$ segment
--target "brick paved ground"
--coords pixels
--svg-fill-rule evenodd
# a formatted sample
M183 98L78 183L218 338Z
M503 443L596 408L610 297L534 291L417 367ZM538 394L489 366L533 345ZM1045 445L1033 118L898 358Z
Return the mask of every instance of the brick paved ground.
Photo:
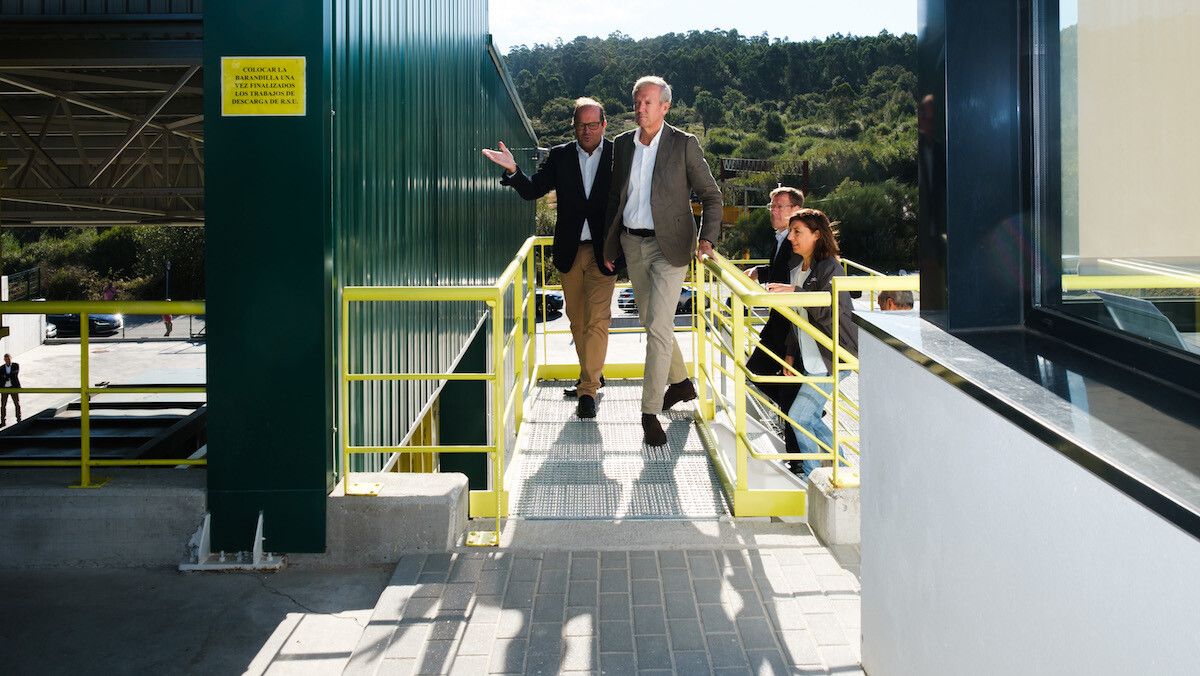
M405 556L400 562L345 672L355 674L474 674L489 673L544 674L583 672L611 674L827 674L859 674L859 593L856 552L839 548L845 567L800 524L799 546L752 549L727 549L535 552L462 550L450 554Z

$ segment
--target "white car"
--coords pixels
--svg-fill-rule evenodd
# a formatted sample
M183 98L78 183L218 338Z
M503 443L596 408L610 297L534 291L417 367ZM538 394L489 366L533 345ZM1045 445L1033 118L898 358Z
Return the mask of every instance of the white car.
M58 332L57 325L51 322L47 322L45 326L45 339L57 338Z

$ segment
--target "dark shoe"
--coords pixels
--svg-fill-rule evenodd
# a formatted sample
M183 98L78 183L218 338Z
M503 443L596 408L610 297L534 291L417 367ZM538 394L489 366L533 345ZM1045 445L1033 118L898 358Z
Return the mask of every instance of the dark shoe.
M645 443L651 446L664 446L667 442L667 436L656 416L651 414L643 414L641 421L644 433L644 437Z
M582 395L579 399L576 411L577 416L582 419L595 417L597 409L594 397L587 395Z
M666 411L676 404L682 402L693 400L697 398L697 393L691 379L685 379L678 383L672 384L667 388L664 395L663 410Z
M575 398L578 394L578 387L582 381L578 379L572 387L564 389L563 393L565 398ZM601 375L600 382L600 388L604 387L605 383L605 378Z

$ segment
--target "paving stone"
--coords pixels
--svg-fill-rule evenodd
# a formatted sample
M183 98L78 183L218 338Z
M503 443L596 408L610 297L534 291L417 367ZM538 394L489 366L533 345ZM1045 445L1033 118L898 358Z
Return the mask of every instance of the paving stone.
M582 580L597 580L599 575L599 563L597 558L580 558L577 553L571 558L569 576L571 581Z
M834 557L822 548L820 551L806 552L805 559L814 572L818 575L839 575L844 572L841 566Z
M771 650L777 647L775 641L773 631L768 621L764 618L736 618L736 624L744 647L747 651L756 650Z
M445 584L441 582L426 582L415 585L413 589L412 596L416 598L438 598L442 595Z
M599 595L599 617L600 621L616 620L619 621L629 622L631 617L630 606L630 594L605 594L603 593Z
M564 639L563 652L561 667L561 671L590 671L597 668L597 655L595 647L595 636L569 636Z
M731 607L737 617L766 617L765 609L755 593L751 591L735 592L738 595L732 603L725 603L727 609Z
M455 561L450 571L448 581L453 583L456 582L476 582L481 575L484 561L480 559L462 558Z
M640 635L635 637L639 670L654 669L671 669L672 666L668 640L666 636L644 636Z
M625 653L604 653L602 652L599 659L600 663L600 673L606 676L629 676L637 674L636 665L636 657L633 652Z
M441 610L467 610L469 607L474 595L474 583L453 583L446 585L441 596Z
M848 630L861 628L861 602L858 596L848 596L846 597L832 598L831 601L837 618L844 628Z
M835 613L835 608L831 599L821 592L817 591L794 594L793 599L802 613L806 614Z
M527 641L523 639L511 639L509 640L499 640L494 644L489 665L488 673L523 673L526 651Z
M664 570L676 568L687 568L685 553L678 551L659 551L658 554L660 568Z
M830 672L836 674L861 672L860 657L857 652L848 646L819 646L818 648L825 666Z
M822 590L828 594L840 594L855 593L859 591L859 584L849 573L841 573L834 575L818 575L819 584Z
M430 636L430 640L438 641L445 640L453 640L457 639L466 623L466 616L458 611L457 613L439 614L438 618L433 621Z
M401 616L406 619L418 619L422 618L431 620L437 616L438 600L431 598L413 598L406 604Z
M753 590L755 585L749 569L744 569L734 568L727 571L724 577L727 584L736 590L744 591L749 590Z
M394 674L398 676L408 676L416 673L416 658L411 658L395 659L386 657L381 661L378 673Z
M392 636L391 640L384 652L384 658L415 658L419 656L428 639L431 628L427 622L413 623L401 622Z
M502 601L501 597L497 596L476 596L469 615L471 620L477 622L497 622L499 618Z
M847 645L847 639L835 616L831 614L805 614L805 620L811 633L818 646Z
M569 613L564 624L564 636L592 636L596 634L596 622L595 615L591 613Z
M630 571L631 577L634 581L641 580L659 580L659 570L656 559L652 558L638 557L630 559Z
M711 663L714 668L742 666L747 664L743 650L735 634L707 634L706 639Z
M540 643L558 641L562 638L563 628L563 623L536 623L531 623L529 636L530 644L530 650L537 650Z
M488 655L495 640L497 627L496 623L489 623L472 621L467 623L461 639L458 654L463 655Z
M578 551L572 552L572 557L582 559L599 559L599 551L593 551L585 550L583 551Z
M739 667L729 667L717 668L712 671L713 676L758 676L746 666L741 666Z
M553 569L543 569L538 579L537 594L565 594L567 589L567 572L564 568L559 570Z
M809 593L821 591L820 585L816 575L807 564L802 565L790 565L781 566L783 578L789 584L790 588L793 593Z
M695 652L674 652L673 656L674 658L676 673L690 676L695 675L702 675L711 673L707 653L700 651Z
M600 593L622 592L629 593L629 584L628 571L625 569L602 569L600 573Z
M802 612L797 601L792 598L778 598L766 603L765 605L768 617L778 630L787 630L802 629L806 627Z
M599 651L603 653L614 652L632 652L634 648L632 629L627 621L601 621L599 625Z
M692 578L697 579L715 579L719 577L720 570L717 565L716 560L710 555L702 557L694 556L688 556L688 565Z
M533 623L546 622L556 622L561 624L563 621L565 606L565 595L561 594L537 594L534 600L532 619Z
M510 552L491 552L485 557L484 561L483 570L498 570L507 571L511 568L511 564L514 557Z
M486 655L465 655L460 652L454 659L453 663L449 671L450 676L476 676L479 674L486 673L489 665L489 657Z
M508 608L532 608L534 592L534 581L510 581L507 588L503 603L503 607Z
M448 670L456 645L454 641L440 641L426 641L422 654L418 659L416 674L440 674Z
M720 603L721 599L722 580L696 580L693 584L693 588L697 602L701 604L712 603Z
M745 568L749 566L748 554L743 550L718 550L715 555L722 568Z
M663 571L662 583L664 592L678 592L691 591L693 582L687 573L686 569L669 569Z
M422 568L422 573L439 572L449 572L453 557L451 553L439 553L437 554L430 554L426 556L424 565Z
M810 632L806 630L781 631L776 635L782 646L785 659L792 665L818 665L822 663L820 654Z
M508 580L508 575L507 571L490 570L484 570L477 581L475 590L478 595L498 595L503 593Z
M705 633L733 633L736 629L731 614L721 605L706 604L699 606L700 617Z
M541 564L540 560L528 558L517 558L513 563L509 576L511 585L511 581L527 581L531 582L536 580Z
M697 614L695 599L692 593L690 592L678 592L668 593L664 594L666 615L669 618L695 618Z
M527 636L529 631L531 611L527 609L502 609L497 624L497 637L507 639Z
M594 580L572 580L568 585L567 606L572 607L577 606L596 607L598 603L598 582Z
M635 635L649 635L666 634L666 627L663 607L657 606L633 606L634 628Z
M747 650L747 658L749 662L751 671L758 676L783 676L790 673L790 669L778 651L774 650L755 651Z
M633 580L631 597L633 605L663 605L663 598L661 590L661 583L656 579L645 579L641 580Z
M601 570L610 569L621 569L628 568L628 562L627 553L623 551L606 551L600 553L600 564Z
M553 641L544 641L540 642L532 640L527 647L526 652L525 674L536 675L540 676L544 675L557 674L561 663L562 647L560 638Z
M418 576L425 563L425 555L409 554L401 557L392 573L390 584L411 584L415 583Z
M681 651L704 650L705 644L699 620L695 619L673 619L668 621L668 626L672 649L677 652Z
M569 552L547 552L543 554L541 569L543 572L551 570L560 570L564 571L567 569L570 556Z

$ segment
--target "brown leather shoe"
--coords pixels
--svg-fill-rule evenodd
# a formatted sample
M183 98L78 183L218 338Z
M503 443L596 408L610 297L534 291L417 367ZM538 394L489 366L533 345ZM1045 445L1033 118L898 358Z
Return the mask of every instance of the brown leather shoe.
M651 446L664 446L667 442L667 436L656 416L652 414L643 414L641 421L644 433L644 437L645 443Z
M698 396L694 386L690 379L685 379L677 383L669 385L664 394L663 410L666 411L676 404L682 402L694 400Z

